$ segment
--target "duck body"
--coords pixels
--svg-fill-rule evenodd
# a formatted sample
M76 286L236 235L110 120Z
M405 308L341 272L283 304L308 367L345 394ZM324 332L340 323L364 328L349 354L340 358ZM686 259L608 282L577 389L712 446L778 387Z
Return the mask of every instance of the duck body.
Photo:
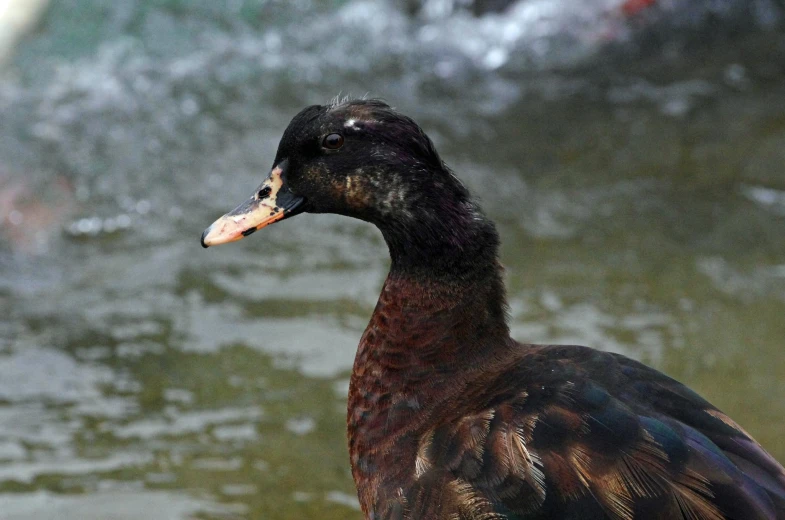
M236 240L278 220L303 212L331 212L363 219L379 227L390 250L391 268L368 326L361 339L351 377L347 421L351 466L365 518L375 520L490 520L583 519L785 520L785 469L731 419L681 383L626 357L585 347L519 344L509 336L505 293L498 256L498 234L467 191L441 161L428 138L414 122L379 101L351 101L323 107L310 107L296 116L284 134L271 173L252 198L208 228L201 239L205 246Z
M456 299L459 292L437 282L429 287L391 277L386 282L374 315L361 341L351 380L348 415L349 443L353 473L367 519L785 519L785 477L781 466L731 419L683 385L642 364L625 357L580 346L523 345L478 327L482 298L475 286Z

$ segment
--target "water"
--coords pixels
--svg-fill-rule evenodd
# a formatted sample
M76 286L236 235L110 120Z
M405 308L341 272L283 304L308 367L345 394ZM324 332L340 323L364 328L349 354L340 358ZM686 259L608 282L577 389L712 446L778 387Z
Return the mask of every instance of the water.
M622 1L585 2L585 11L559 9L564 2L527 1L506 15L475 18L452 3L430 2L413 17L401 2L148 1L66 0L53 3L38 30L26 39L0 81L0 518L6 519L75 518L359 518L344 440L345 398L354 351L389 265L381 235L365 224L331 216L299 216L231 246L202 250L197 239L205 226L248 195L269 167L282 130L304 103L325 102L340 92L383 96L424 125L442 153L500 225L515 337L525 341L584 343L639 358L692 386L741 423L780 460L785 460L785 359L785 170L785 39L779 2L754 1L755 13L725 13L706 42L705 11L638 22L620 15ZM650 44L680 26L664 48Z

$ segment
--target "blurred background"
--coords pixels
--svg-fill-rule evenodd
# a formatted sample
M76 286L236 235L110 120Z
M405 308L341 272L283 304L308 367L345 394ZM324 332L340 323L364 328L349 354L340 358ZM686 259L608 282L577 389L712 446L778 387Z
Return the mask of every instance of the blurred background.
M0 368L0 519L359 519L345 441L345 403L350 365L389 265L381 235L368 225L338 217L303 215L232 246L202 251L198 239L205 226L245 198L269 169L279 137L293 115L307 104L326 102L338 94L381 96L423 124L444 156L500 225L515 335L521 341L577 343L619 352L653 365L689 385L740 422L781 462L785 457L785 0L55 0L0 0Z

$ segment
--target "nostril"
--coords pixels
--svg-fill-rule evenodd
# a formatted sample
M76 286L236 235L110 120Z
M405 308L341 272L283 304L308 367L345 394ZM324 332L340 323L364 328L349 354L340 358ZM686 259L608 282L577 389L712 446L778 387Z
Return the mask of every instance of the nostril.
M258 196L260 200L267 197L271 192L271 188L268 186L269 187L265 187L258 192Z

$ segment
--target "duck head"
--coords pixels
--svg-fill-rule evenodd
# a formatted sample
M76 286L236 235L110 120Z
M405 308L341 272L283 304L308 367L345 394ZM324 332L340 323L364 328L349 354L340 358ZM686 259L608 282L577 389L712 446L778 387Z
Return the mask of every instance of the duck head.
M407 259L416 264L426 258L454 256L456 252L488 245L495 256L497 239L493 225L483 217L464 186L443 163L430 140L415 122L379 100L354 100L332 105L307 107L294 117L282 136L270 173L248 200L216 221L203 232L202 243L204 247L236 241L262 228L300 213L333 213L358 218L375 224L382 231L394 261Z

